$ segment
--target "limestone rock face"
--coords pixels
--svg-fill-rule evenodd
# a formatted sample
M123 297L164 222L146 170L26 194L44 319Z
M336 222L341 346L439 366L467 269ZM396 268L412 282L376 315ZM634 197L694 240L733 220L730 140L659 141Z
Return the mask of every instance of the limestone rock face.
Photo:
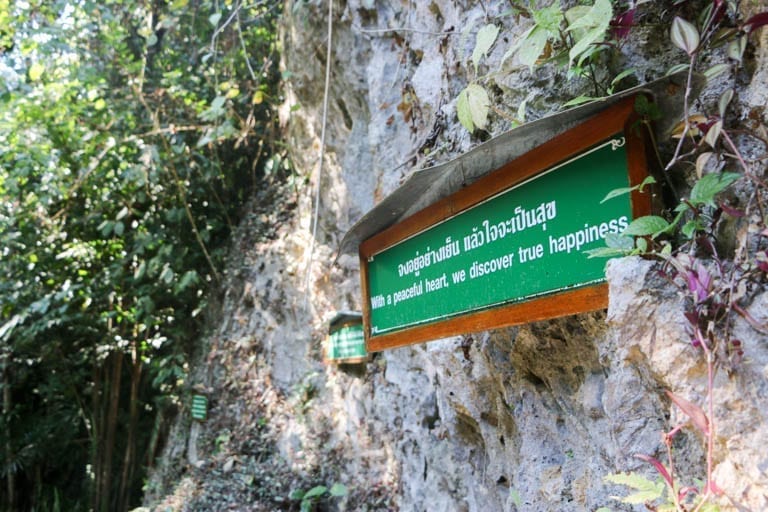
M439 0L428 2L381 2L350 0L335 4L331 79L325 160L318 176L323 100L327 3L309 0L287 6L282 38L288 92L281 115L296 172L321 186L318 235L309 257L312 187L298 190L295 209L282 220L269 210L260 214L274 230L274 236L239 240L230 270L231 286L223 303L223 319L212 335L210 356L194 375L218 397L210 414L231 415L242 425L258 419L243 401L268 408L279 454L296 475L348 485L349 495L332 505L349 510L376 509L470 511L578 511L625 507L610 497L626 490L603 482L606 474L632 470L657 478L651 467L633 455L645 454L667 460L661 434L686 418L668 399L664 389L702 405L706 392L706 365L686 334L682 294L660 277L653 263L636 257L611 261L607 267L611 303L607 313L599 312L421 344L379 353L359 372L320 363L320 344L334 311L361 309L357 258L335 253L343 233L415 169L456 158L481 141L459 125L455 110L456 96L476 75L470 57L478 28L494 20L502 34L476 73L494 75L485 83L502 115L491 115L488 134L506 130L524 100L527 119L540 118L584 91L584 85L566 78L566 70L546 66L532 72L502 57L530 26L530 20L505 13L510 3ZM729 492L724 507L738 503L747 510L768 510L768 343L765 335L739 320L735 332L745 345L746 359L734 374L718 373L714 422L717 434L715 481ZM661 28L645 28L628 44L618 70L635 66L637 78L652 80L683 59ZM686 483L705 474L702 439L688 427L676 436L677 467ZM763 39L755 50L754 74L742 79L742 111L764 110L768 50ZM768 321L768 293L757 293L750 310L755 319ZM221 365L231 360L248 361L237 375L225 374Z

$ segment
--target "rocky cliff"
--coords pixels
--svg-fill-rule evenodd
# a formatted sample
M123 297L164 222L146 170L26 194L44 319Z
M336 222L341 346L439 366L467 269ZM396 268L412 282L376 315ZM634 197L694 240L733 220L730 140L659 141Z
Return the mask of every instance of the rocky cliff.
M626 507L610 497L626 491L603 480L607 474L635 469L653 477L653 468L633 455L647 454L666 460L661 434L685 419L663 390L700 403L706 394L706 366L688 340L681 292L659 276L655 263L638 258L614 259L607 267L610 296L609 310L429 342L376 354L362 369L321 364L321 342L336 310L361 310L358 258L337 252L340 240L353 223L417 169L451 160L519 121L539 118L555 111L565 102L589 90L559 66L543 66L532 70L502 56L531 27L531 20L509 11L509 3L442 0L423 2L351 0L334 4L330 95L322 176L318 173L323 112L327 4L307 0L286 5L282 39L287 94L282 117L298 181L257 199L232 249L226 296L198 366L193 371L193 384L210 395L210 420L192 427L188 418L178 421L162 465L148 487L148 502L184 509L272 510L299 507L300 493L316 485L345 484L346 497L322 496L321 507L355 510L542 510L576 511ZM746 358L733 373L719 372L716 384L715 480L726 492L721 505L749 510L768 510L768 346L765 335L740 319L734 328L745 348ZM660 7L647 7L646 16L659 16L663 23L641 23L623 49L616 69L635 68L628 86L658 78L681 59L681 51L669 44L669 14ZM491 21L501 29L499 38L476 72L491 76L485 82L495 109L485 130L472 135L456 119L456 97L476 73L470 59L478 29ZM737 89L735 116L765 124L768 47L765 38L751 37L747 64L738 76L725 78ZM686 428L675 439L677 469L687 477L704 475L705 452L696 429ZM748 310L758 322L768 322L768 293L755 293ZM319 226L314 244L310 244L314 185L320 184ZM706 94L716 98L725 85L715 83ZM292 204L292 209L278 211L273 204Z

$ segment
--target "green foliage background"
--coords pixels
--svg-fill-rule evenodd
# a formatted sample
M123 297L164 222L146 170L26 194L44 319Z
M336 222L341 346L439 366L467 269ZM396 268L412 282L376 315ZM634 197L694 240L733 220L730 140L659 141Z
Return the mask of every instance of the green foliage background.
M125 510L139 501L144 470L153 463L168 415L178 405L187 370L186 362L200 333L202 309L218 286L225 242L251 191L261 185L266 163L274 168L273 141L277 78L275 25L281 3L200 0L0 1L0 275L0 369L3 393L0 435L0 508L11 510Z

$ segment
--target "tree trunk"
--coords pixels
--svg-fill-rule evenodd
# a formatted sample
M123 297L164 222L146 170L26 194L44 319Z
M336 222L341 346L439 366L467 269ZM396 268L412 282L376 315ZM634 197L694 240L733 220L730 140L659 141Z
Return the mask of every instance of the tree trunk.
M112 374L108 383L109 390L110 394L109 399L109 410L105 427L105 432L106 436L103 448L103 464L101 482L101 487L99 491L100 499L97 510L101 512L107 512L111 510L112 466L119 407L121 377L122 369L123 353L116 351L111 354L110 358L112 361Z
M122 476L119 494L119 498L117 510L120 511L127 510L131 484L135 470L136 434L138 419L138 409L139 391L142 372L142 362L139 356L136 341L133 342L132 356L131 385L129 408L129 426L122 471Z
M9 355L6 351L2 357L3 393L3 413L5 420L5 430L7 435L5 443L5 457L7 462L11 461L13 457L12 447L10 437L10 417L12 405L12 401L10 385L10 374ZM6 475L7 485L7 504L8 510L14 510L16 505L15 486L15 480L13 468L9 468Z

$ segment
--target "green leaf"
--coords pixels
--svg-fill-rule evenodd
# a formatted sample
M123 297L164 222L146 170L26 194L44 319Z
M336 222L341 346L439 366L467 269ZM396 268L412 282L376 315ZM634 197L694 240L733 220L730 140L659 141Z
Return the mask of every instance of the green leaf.
M624 474L618 473L605 476L604 481L629 487L638 491L623 498L615 497L613 498L627 504L641 504L654 501L660 498L664 495L665 489L664 483L660 481L654 482L641 475L634 473Z
M594 4L585 14L574 21L568 26L567 31L572 32L576 40L576 44L569 50L569 64L575 62L581 63L583 60L582 56L587 52L591 45L602 41L609 27L613 14L613 10L610 0L596 0Z
M319 485L312 488L305 493L302 500L307 500L316 497L321 496L328 491L327 486Z
M556 34L559 30L560 25L562 18L562 12L559 6L559 2L554 2L548 7L536 10L533 10L533 18L537 26L552 34Z
M42 76L45 70L44 66L37 61L30 66L29 71L29 77L32 82L38 81Z
M728 53L728 57L737 62L740 63L742 62L744 52L746 48L748 37L749 36L745 35L732 41L728 45L727 51Z
M182 291L192 285L196 284L199 280L198 273L194 270L187 270L182 277L179 282L176 288L178 291Z
M174 272L173 271L169 266L165 266L162 271L160 275L160 278L164 283L169 284L173 281L174 276Z
M720 63L722 64L717 64L707 69L707 70L702 73L709 82L714 78L730 70L731 67L730 64L724 63Z
M478 31L474 50L471 58L475 69L475 73L477 73L479 61L480 61L482 57L486 56L497 37L500 29L495 24L487 24Z
M484 88L476 84L471 84L460 93L457 102L457 114L460 122L468 131L473 132L476 127L482 129L486 127L488 114L490 107L490 100L487 93Z
M595 97L582 95L572 99L560 106L563 108L566 108L586 103L592 101L600 99L601 98Z
M525 123L526 119L526 115L527 103L528 99L527 98L522 101L518 107L517 112L517 120L521 123Z
M617 85L625 78L632 75L636 72L636 68L630 68L625 70L620 73L612 80L610 90L611 88L611 92L615 87Z
M651 120L657 120L661 118L662 114L657 104L649 100L647 96L641 94L636 97L635 104L635 111L642 116L646 117Z
M617 233L607 233L604 239L607 247L615 249L620 249L624 251L631 251L634 247L634 242L632 238L627 236L622 235Z
M718 108L719 114L721 118L725 117L725 114L727 107L731 101L734 95L734 88L729 88L722 93L719 99L718 104Z
M619 188L609 191L607 195L599 203L602 204L610 199L629 193L635 190L642 191L645 186L656 183L655 177L651 176L647 176L641 184L631 187L625 187Z
M470 132L474 132L474 122L473 124L469 103L467 89L463 89L460 93L457 99L456 109L459 122Z
M683 225L681 229L681 233L688 239L692 239L696 232L702 229L701 223L694 219L690 220Z
M722 173L713 173L705 175L697 181L691 191L690 201L695 204L703 204L715 207L714 196L721 192L737 180L741 178L741 174L735 173L724 172Z
M331 496L338 497L342 497L348 495L348 489L344 484L336 483L331 487L329 492Z
M536 64L539 57L543 51L549 38L549 34L547 30L537 25L531 31L526 38L522 41L518 55L521 64L525 65L532 69Z
M721 133L723 124L722 119L713 124L707 132L704 139L707 144L714 148Z
M115 223L112 221L103 221L98 227L97 229L99 230L103 237L107 237L112 233L113 229Z
M670 226L670 224L660 216L644 216L634 220L624 231L622 234L626 236L655 236L667 230Z
M607 247L598 247L600 248L590 249L583 252L588 256L588 259L597 258L611 258L623 256L627 255L629 252L622 249Z
M0 326L0 340L4 340L8 339L18 325L22 324L26 318L26 315L16 314L11 319Z
M668 70L666 74L667 76L676 74L683 71L687 71L689 67L689 64L678 64L673 66Z
M670 35L672 42L679 48L685 51L690 56L697 50L700 40L699 32L694 25L680 17L675 17L672 24Z

